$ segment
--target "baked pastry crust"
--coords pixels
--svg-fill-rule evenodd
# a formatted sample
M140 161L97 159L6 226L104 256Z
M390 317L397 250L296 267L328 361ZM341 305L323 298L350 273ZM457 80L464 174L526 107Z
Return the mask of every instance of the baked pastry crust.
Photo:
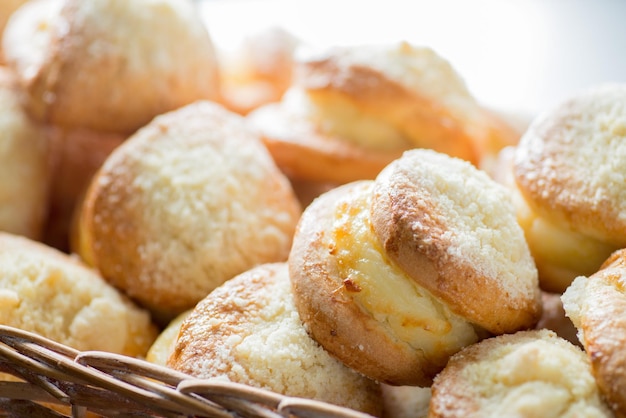
M536 271L511 207L504 204L504 212L491 212L491 203L502 207L506 197L501 189L467 162L428 150L411 150L382 172L375 181L365 180L338 187L320 196L305 209L296 232L289 259L290 273L299 312L311 335L329 351L350 366L378 381L399 385L429 385L433 376L444 366L449 356L463 347L485 337L489 333L510 332L535 325L541 309ZM482 228L503 234L493 242L500 245L496 252L485 252L472 261L461 262L468 248L437 245L438 236L466 233L457 219L422 230L404 224L397 207L387 208L384 193L400 202L405 197L404 215L417 216L426 209L432 218L444 219L452 213L439 213L440 207L410 208L410 203L428 201L429 193L401 190L388 185L389 174L405 164L409 166L424 165L425 183L432 182L431 170L445 172L445 178L465 184L464 175L478 176L478 182L488 195L495 186L495 195L485 201L479 210L474 204L462 208L468 201L456 200L458 211L469 210L472 216L488 218ZM444 202L460 198L443 192L439 197ZM405 233L391 234L390 222ZM471 187L466 196L474 201L476 188ZM414 244L418 236L423 240L423 245ZM472 168L463 172L456 164ZM472 237L464 237L472 245Z
M93 179L85 195L79 216L76 236L72 248L114 284L152 310L157 316L168 319L192 307L216 286L259 263L282 261L287 258L296 224L301 212L299 203L288 181L276 166L257 136L247 128L241 117L212 102L197 102L156 118L113 151Z
M484 340L461 351L452 357L446 367L435 379L432 389L429 418L457 418L524 416L559 417L568 416L609 417L614 416L603 402L592 374L589 362L582 350L547 330L534 331L521 331L514 334L507 334Z
M200 378L220 378L272 390L282 394L320 400L366 412L375 416L381 416L382 400L379 385L350 369L333 357L309 337L302 324L294 305L287 265L283 262L258 266L224 283L205 298L195 307L183 322L173 350L166 363L172 368Z
M514 163L514 174L517 185L530 206L543 217L564 228L579 232L601 241L619 245L626 245L626 189L623 182L626 175L626 146L624 142L626 127L624 120L626 113L623 104L626 99L626 85L613 84L596 87L575 96L535 120L521 140L517 148Z
M433 152L406 152L402 158L389 165L376 179L371 211L372 225L388 256L421 285L453 308L455 312L496 334L530 327L535 324L540 314L540 294L537 285L537 272L522 231L516 221L514 210L506 191L480 171L469 165Z
M345 141L338 136L321 132L304 112L297 109L298 105L291 103L291 96L299 93L293 90L282 102L264 105L249 114L248 119L253 127L262 135L263 141L277 164L286 175L298 181L341 184L361 179L372 179L389 163L400 156L406 147L396 150L369 150L349 141Z
M133 356L144 356L157 336L157 331L148 312L138 307L91 269L86 266L76 258L33 240L6 233L0 233L0 319L0 323L33 332L79 350L98 350Z
M515 206L518 220L524 231L526 239L538 269L540 286L544 291L560 294L570 285L573 279L579 275L592 275L603 262L617 247L613 244L604 242L579 232L566 228L543 216L532 208L523 196L516 183L513 173L513 163L516 151L516 147L505 147L500 151L496 162L491 173L494 178L509 189Z
M15 71L24 92L24 102L28 110L37 120L59 126L129 134L146 124L157 115L201 99L214 100L218 98L218 72L214 48L204 23L200 18L191 0L128 1L122 0L96 0L87 2L80 0L50 0L30 4L8 23L3 39L3 48L8 65Z
M479 166L483 156L517 140L517 134L502 120L479 105L470 94L463 81L446 60L430 49L403 43L383 46L371 45L333 48L314 54L297 54L294 83L279 103L261 107L249 115L250 122L259 129L278 165L293 177L342 183L363 179L373 179L384 166L400 156L403 151L412 148L428 148L467 160Z
M578 337L585 349L591 363L595 377L602 392L617 417L626 416L626 359L623 348L626 344L626 295L624 291L626 280L626 250L622 249L612 254L601 267L599 271L588 277L578 276L562 296L565 311L578 330Z

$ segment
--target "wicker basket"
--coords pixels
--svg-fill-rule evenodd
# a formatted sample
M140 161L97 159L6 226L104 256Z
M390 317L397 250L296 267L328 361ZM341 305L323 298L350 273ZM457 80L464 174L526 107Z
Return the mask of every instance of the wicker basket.
M0 416L25 417L80 417L95 416L118 417L149 417L276 418L285 417L320 418L372 418L366 414L318 401L284 396L270 391L219 380L199 379L138 359L104 352L90 351L81 352L29 332L6 326L0 326L0 371L16 376L21 381L0 381Z

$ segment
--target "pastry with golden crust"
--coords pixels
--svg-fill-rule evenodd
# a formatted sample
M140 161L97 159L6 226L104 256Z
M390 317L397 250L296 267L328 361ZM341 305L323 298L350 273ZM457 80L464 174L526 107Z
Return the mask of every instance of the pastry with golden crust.
M210 294L195 307L182 323L174 349L167 361L169 367L200 378L221 378L271 390L282 394L320 400L380 416L382 403L379 385L350 369L329 354L307 334L294 305L287 265L283 262L258 266L226 282Z
M626 317L624 313L626 309L626 250L620 249L611 255L596 273L588 277L582 276L577 277L562 296L565 311L578 330L578 337L589 357L594 374L600 388L617 417L626 417L626 357L624 351L626 340Z
M604 402L594 379L588 359L582 350L548 330L534 331L521 331L514 334L507 334L484 340L464 349L452 357L446 367L434 380L428 418L543 417L613 417L612 413Z
M168 319L192 307L218 285L257 264L286 260L301 208L289 182L276 166L260 140L247 126L242 117L214 103L205 101L195 103L159 116L115 149L94 177L85 195L78 219L73 249L102 273L105 278L154 312L159 318Z
M8 65L14 70L24 91L24 103L37 120L66 128L80 128L129 134L146 124L155 116L201 99L218 99L218 78L217 63L213 44L205 25L191 0L43 0L27 4L18 10L7 26L3 39L3 48Z
M405 150L418 147L434 149L478 164L482 152L497 135L492 120L472 97L463 81L448 62L431 49L403 42L395 44L335 47L313 54L296 54L296 70L294 84L287 92L280 103L263 106L249 115L251 122L263 134L266 144L280 167L293 177L316 181L345 182L362 179L372 179L385 166Z
M139 308L92 270L75 258L35 241L7 233L0 233L0 323L33 332L79 350L99 350L133 356L144 356L157 336L157 328L153 324L148 312Z
M451 354L489 334L510 332L534 326L540 316L541 306L536 270L506 190L468 162L430 150L416 149L407 152L383 170L375 180L363 180L338 187L322 195L306 208L300 221L289 258L290 272L298 310L311 335L335 356L365 375L384 383L428 386L432 378L444 365Z
M0 68L0 107L1 111L0 126L0 230L29 237L38 240L42 237L47 211L50 183L48 177L49 171L48 144L42 128L26 114L19 103L19 94L16 89L11 73L5 68Z
M611 84L595 87L577 94L534 120L516 148L513 163L514 183L522 198L518 202L527 207L522 210L520 222L525 229L530 248L537 262L542 287L553 292L562 293L576 276L593 274L613 251L626 245L626 107L626 84Z
M516 147L509 146L504 148L499 152L497 160L490 173L494 179L508 187L515 205L518 221L524 230L526 238L538 269L540 285L547 292L558 294L562 293L576 276L582 274L591 275L616 247L612 244L599 241L583 234L557 225L533 209L523 195L517 185L513 171Z

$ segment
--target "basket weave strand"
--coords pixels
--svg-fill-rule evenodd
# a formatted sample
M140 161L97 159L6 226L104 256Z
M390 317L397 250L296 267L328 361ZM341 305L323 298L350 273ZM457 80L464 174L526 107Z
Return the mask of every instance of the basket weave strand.
M0 383L0 416L23 417L69 417L80 418L96 415L108 417L177 417L238 418L372 418L366 414L318 401L285 396L267 390L215 379L199 379L138 359L110 353L95 351L81 352L38 335L0 324L0 371L14 376L19 381L12 381L8 377Z

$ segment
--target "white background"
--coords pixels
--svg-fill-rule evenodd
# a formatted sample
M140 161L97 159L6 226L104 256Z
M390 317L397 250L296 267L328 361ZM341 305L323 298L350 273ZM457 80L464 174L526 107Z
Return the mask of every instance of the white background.
M321 46L338 44L391 42L401 40L432 47L454 65L476 97L486 105L507 112L533 115L553 106L576 91L599 83L626 81L626 1L616 0L380 0L373 1L338 0L204 0L199 3L210 33L218 47L227 48L234 46L247 33L271 25L281 25L308 43Z

